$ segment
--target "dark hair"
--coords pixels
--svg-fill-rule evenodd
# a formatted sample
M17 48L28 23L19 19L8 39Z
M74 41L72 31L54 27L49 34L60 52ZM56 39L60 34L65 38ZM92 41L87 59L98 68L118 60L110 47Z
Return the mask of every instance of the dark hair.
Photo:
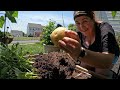
M56 28L61 27L63 26L61 24L57 24Z
M74 15L74 21L76 17L85 15L91 18L92 20L94 16L94 12L92 11L74 11L73 17Z

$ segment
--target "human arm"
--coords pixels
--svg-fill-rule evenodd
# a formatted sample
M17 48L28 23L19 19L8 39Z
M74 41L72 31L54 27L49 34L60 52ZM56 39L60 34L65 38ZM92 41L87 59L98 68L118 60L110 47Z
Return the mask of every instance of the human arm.
M85 49L87 50L86 51L87 55L79 60L83 62L84 62L90 65L91 66L93 66L99 68L105 69L110 67L112 63L113 57L114 59L114 54L106 52L106 53L95 52L90 50ZM81 51L81 46L80 41L76 33L72 31L68 31L70 32L66 32L66 36L68 37L64 37L61 41L60 39L59 43L62 49L69 53L75 60L77 60Z
M106 52L101 52L103 53L99 52L95 52L90 50L85 49L85 50L87 54L85 57L81 58L79 58L79 60L89 65L90 66L103 69L106 69L111 67L114 56L114 54Z

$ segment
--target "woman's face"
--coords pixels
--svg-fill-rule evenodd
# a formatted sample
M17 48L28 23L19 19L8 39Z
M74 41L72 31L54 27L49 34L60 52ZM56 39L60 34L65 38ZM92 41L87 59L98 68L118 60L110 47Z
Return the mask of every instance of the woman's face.
M94 20L87 16L78 16L80 17L76 17L75 20L76 25L79 31L85 35L85 36L89 34L90 31L91 33L94 29Z

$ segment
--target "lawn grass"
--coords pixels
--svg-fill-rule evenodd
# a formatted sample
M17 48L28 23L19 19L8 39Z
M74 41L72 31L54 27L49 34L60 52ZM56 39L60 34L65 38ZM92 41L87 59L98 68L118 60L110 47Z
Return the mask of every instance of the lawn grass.
M22 48L23 52L23 55L30 54L32 55L35 54L43 53L43 45L42 45L39 43L36 43L32 44L19 44L19 46L17 47ZM10 49L12 45L8 45L8 46Z

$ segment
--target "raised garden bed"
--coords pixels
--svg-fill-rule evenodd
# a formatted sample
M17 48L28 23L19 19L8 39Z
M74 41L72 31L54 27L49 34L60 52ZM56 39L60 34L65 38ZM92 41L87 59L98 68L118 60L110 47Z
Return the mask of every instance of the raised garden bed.
M81 74L82 75L78 78L74 78L73 76L75 76L79 74L81 73L80 72L76 72L75 67L77 63L66 53L64 52L52 52L48 53L39 55L36 57L35 57L34 61L35 61L33 65L36 69L36 73L38 74L40 79L84 79L91 78L86 74Z

